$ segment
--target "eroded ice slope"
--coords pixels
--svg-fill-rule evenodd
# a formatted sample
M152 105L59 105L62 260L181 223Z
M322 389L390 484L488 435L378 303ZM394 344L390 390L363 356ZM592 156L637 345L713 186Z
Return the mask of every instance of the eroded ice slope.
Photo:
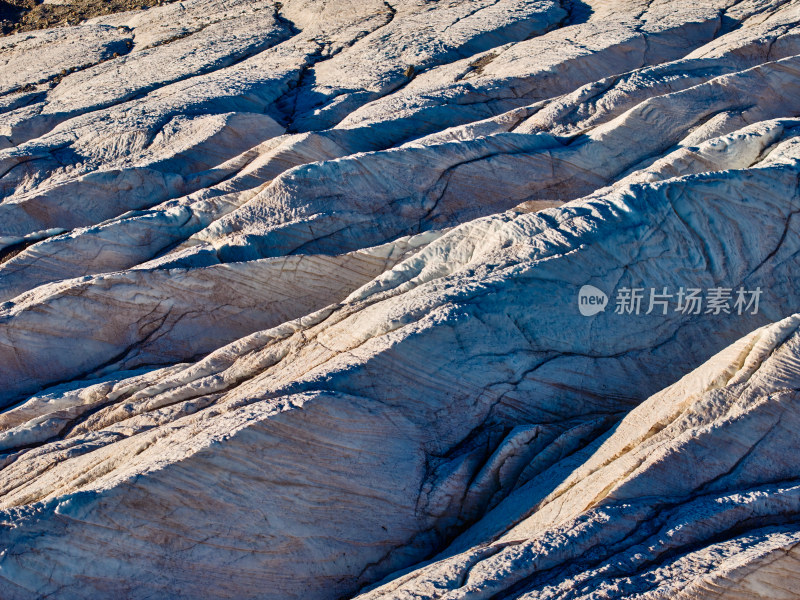
M4 37L0 46L0 543L2 598L344 598L583 598L599 592L610 598L796 598L796 382L800 249L800 2L573 2L549 0L353 2L196 0L94 19L82 25ZM588 319L578 312L577 291L589 283L614 296L624 287L762 289L758 312L616 314L611 308Z

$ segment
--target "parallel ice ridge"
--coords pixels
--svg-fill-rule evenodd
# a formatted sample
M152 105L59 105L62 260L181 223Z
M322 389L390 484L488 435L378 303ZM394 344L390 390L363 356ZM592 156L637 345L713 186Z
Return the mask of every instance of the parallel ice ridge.
M344 0L190 0L0 40L0 598L416 598L800 598L800 471L797 439L800 391L800 286L794 283L800 260L800 1ZM758 311L617 313L611 304L623 288L761 290ZM578 311L578 289L591 284L609 296L608 309L588 318Z

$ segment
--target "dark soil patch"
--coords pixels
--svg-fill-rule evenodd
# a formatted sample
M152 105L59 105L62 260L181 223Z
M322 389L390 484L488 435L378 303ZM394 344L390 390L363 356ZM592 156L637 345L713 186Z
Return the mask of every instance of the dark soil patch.
M472 70L472 74L478 75L482 74L483 70L497 57L497 53L491 52L473 62L469 65Z
M168 3L177 0L63 0L63 4L43 4L41 0L0 0L0 35L48 28L60 25L72 25L80 23L82 20L101 15L133 10L146 9L151 7Z

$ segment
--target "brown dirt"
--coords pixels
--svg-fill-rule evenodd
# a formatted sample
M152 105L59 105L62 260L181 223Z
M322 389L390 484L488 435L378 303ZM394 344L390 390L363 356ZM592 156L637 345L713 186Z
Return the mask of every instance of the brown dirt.
M473 62L469 65L472 69L472 74L476 75L480 75L487 66L497 57L497 53L491 52Z
M80 23L82 20L101 15L133 10L144 9L171 2L176 0L63 0L63 4L43 4L41 0L0 0L0 35L48 28L60 25L72 25Z

